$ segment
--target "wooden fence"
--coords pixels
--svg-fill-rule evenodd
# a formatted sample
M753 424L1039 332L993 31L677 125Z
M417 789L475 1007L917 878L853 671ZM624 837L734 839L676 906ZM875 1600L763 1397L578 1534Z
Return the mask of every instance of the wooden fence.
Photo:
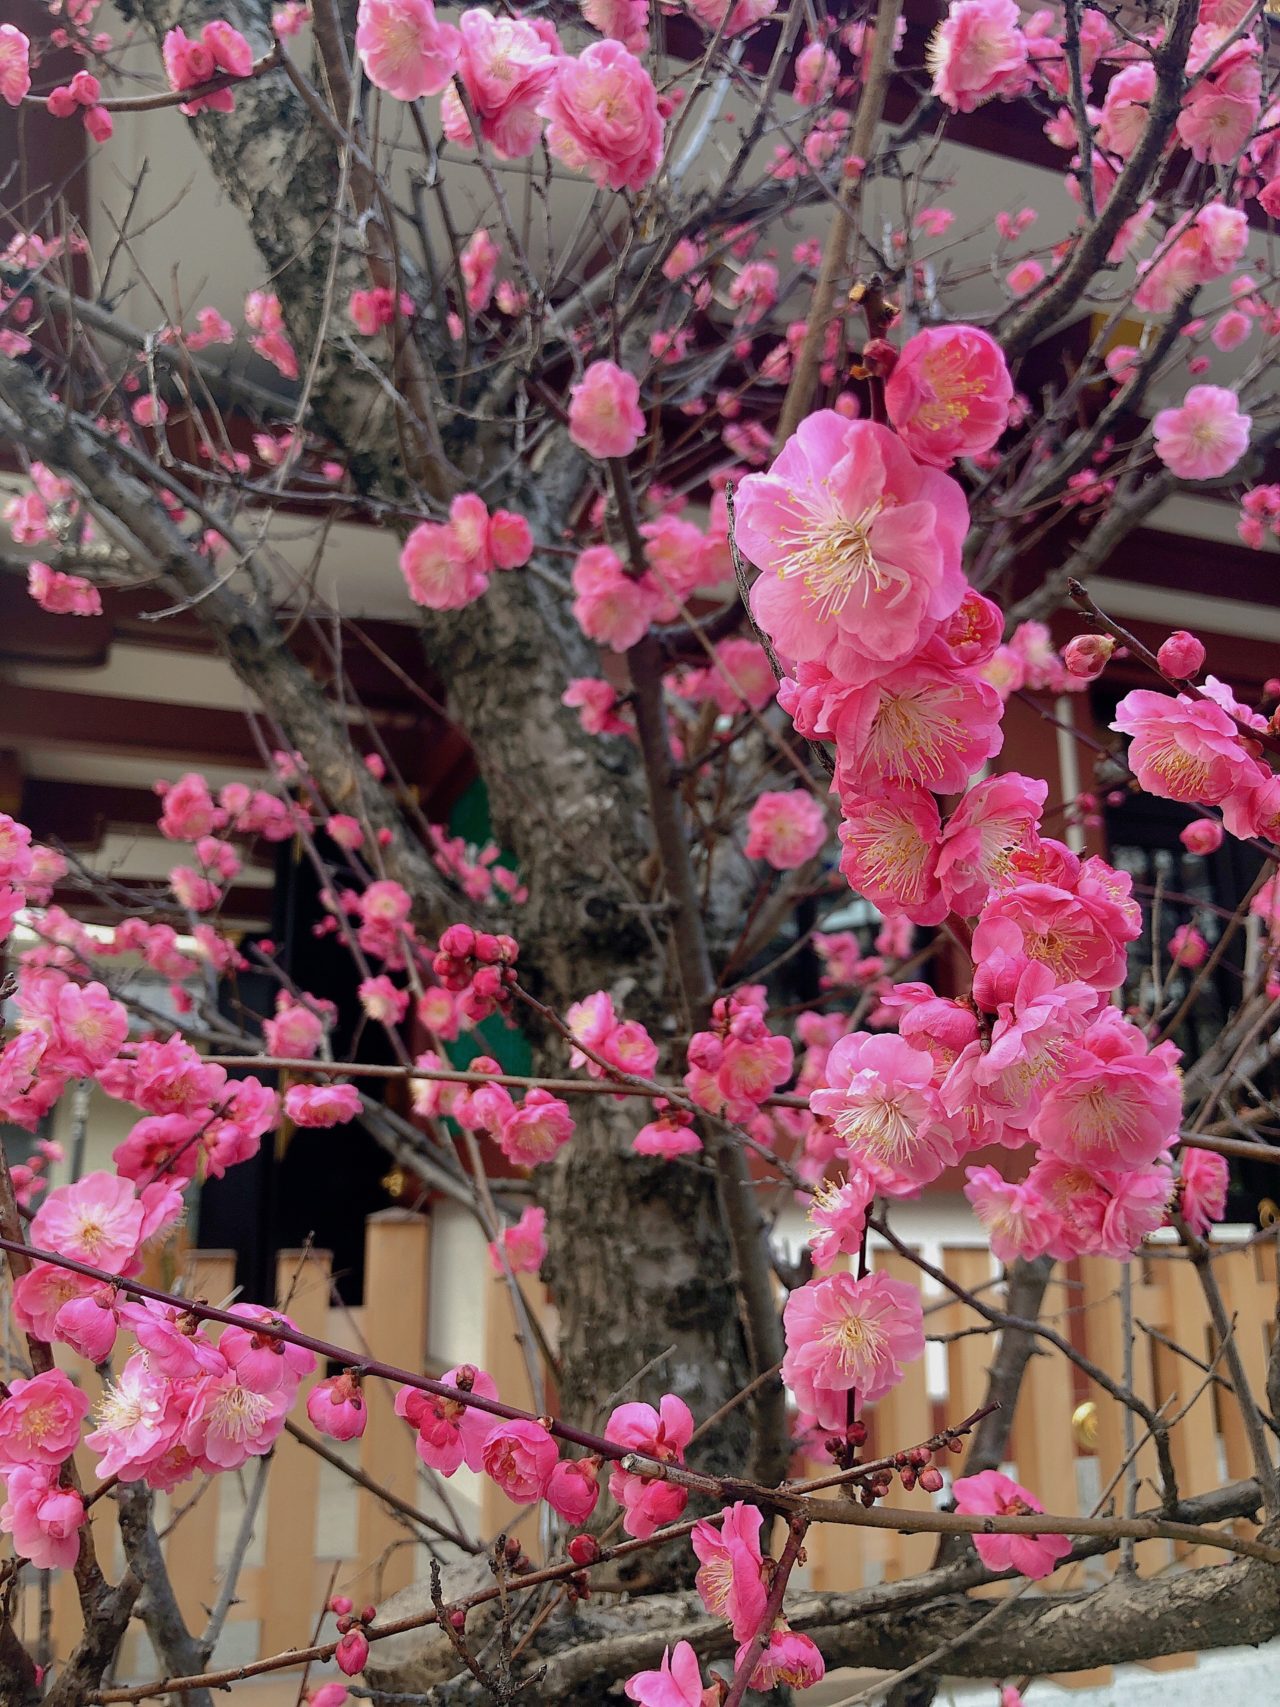
M216 1661L233 1666L314 1639L318 1610L333 1591L376 1602L426 1573L427 1550L384 1501L287 1434L262 1473L253 1460L243 1471L182 1484L157 1513L169 1569L187 1624L199 1632L222 1591L227 1562L252 1526ZM1173 1419L1171 1446L1181 1494L1193 1494L1253 1473L1247 1441L1217 1361L1201 1287L1191 1264L1172 1247L1154 1250L1131 1266L1134 1390ZM335 1304L326 1254L283 1252L278 1266L278 1296L303 1330L409 1368L438 1368L428 1346L429 1220L391 1209L367 1222L365 1301L358 1309ZM1087 1513L1111 1499L1122 1509L1126 1443L1122 1410L1057 1352L1031 1358L1008 1453L1013 1471L1051 1510ZM973 1307L926 1289L926 1329L939 1339L872 1415L873 1447L898 1448L927 1438L942 1421L962 1418L982 1404L993 1338ZM342 1449L325 1442L350 1468L446 1525L489 1539L510 1525L536 1555L536 1519L511 1507L488 1481L461 1471L442 1494L420 1471L410 1430L393 1412L391 1391L370 1381L366 1435ZM1125 1364L1120 1264L1089 1259L1055 1272L1042 1316L1099 1367L1118 1377ZM801 1582L818 1590L845 1590L898 1578L929 1565L937 1538L834 1526L811 1529ZM1268 1240L1223 1247L1213 1264L1254 1391L1265 1402L1265 1362L1276 1309L1275 1243ZM485 1265L474 1276L482 1295L483 1341L474 1352L509 1401L535 1409L510 1293ZM65 1656L79 1634L79 1613L70 1573L56 1574L44 1588L29 1571L22 1585L22 1620L34 1635L46 1592L52 1656ZM986 1249L944 1248L941 1267L962 1286L998 1303L997 1270ZM234 1262L229 1252L197 1251L187 1259L191 1294L221 1301L232 1291ZM94 1535L104 1563L120 1563L113 1504L103 1499L93 1510ZM122 1654L121 1678L158 1675L155 1659L135 1629ZM1138 1566L1150 1570L1175 1559L1166 1543L1141 1543ZM919 1280L906 1258L881 1250L875 1263L899 1279ZM1094 1560L1061 1572L1055 1582L1088 1583L1109 1567ZM1154 1478L1153 1447L1139 1433L1135 1462L1140 1477ZM918 1507L925 1496L896 1489L885 1503ZM253 1692L245 1702L296 1698L296 1673L287 1694ZM529 1290L526 1303L543 1315L544 1301ZM86 1484L93 1483L92 1461L80 1463ZM308 1430L300 1404L291 1418ZM1095 1672L1063 1681L1094 1683ZM1149 1479L1140 1504L1153 1504Z

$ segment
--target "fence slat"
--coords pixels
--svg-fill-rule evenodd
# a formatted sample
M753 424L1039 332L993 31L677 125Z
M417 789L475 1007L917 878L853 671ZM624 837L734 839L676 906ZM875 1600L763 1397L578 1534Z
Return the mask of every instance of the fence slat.
M261 1647L268 1654L308 1641L319 1610L314 1603L313 1573L308 1565L316 1552L316 1529L320 1483L320 1460L299 1442L283 1434L277 1444L269 1476L265 1508L264 1596L261 1611ZM327 1328L331 1280L331 1259L328 1251L281 1251L277 1258L276 1298L301 1331L322 1338ZM322 1365L301 1387L298 1404L299 1415L307 1393L326 1373Z
M365 1321L382 1360L416 1372L423 1369L427 1332L429 1224L424 1217L406 1210L390 1209L373 1214L366 1222ZM385 1382L370 1382L365 1387L367 1423L361 1446L361 1467L382 1485L404 1499L415 1503L418 1490L418 1465L412 1429L393 1413L394 1395ZM358 1580L369 1597L379 1600L412 1582L418 1573L414 1547L405 1544L406 1532L371 1495L361 1492L358 1504L359 1557L365 1568Z
M932 1407L928 1394L923 1359L906 1368L903 1381L875 1405L875 1435L878 1450L892 1451L918 1444L932 1433ZM923 1534L899 1536L890 1531L874 1531L889 1542L884 1554L885 1580L897 1580L929 1566L937 1544L935 1537ZM918 1288L919 1272L908 1259L895 1253L877 1253L875 1267L892 1278ZM919 1508L922 1497L918 1490L906 1495L895 1478L891 1492L880 1502L883 1506Z

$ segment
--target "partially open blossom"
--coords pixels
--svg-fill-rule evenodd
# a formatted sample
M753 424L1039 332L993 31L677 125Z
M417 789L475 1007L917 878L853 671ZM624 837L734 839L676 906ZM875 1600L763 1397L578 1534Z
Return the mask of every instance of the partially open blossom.
M340 1440L360 1438L365 1430L367 1413L359 1381L351 1371L317 1384L308 1395L306 1405L308 1419L321 1434Z
M1083 681L1093 681L1102 671L1115 649L1116 643L1110 636L1086 633L1074 636L1068 641L1062 652L1063 663L1069 675Z
M557 1461L547 1481L544 1498L566 1522L577 1525L585 1523L595 1509L599 1495L598 1468L596 1461L589 1459Z
M598 360L587 367L581 380L571 388L568 418L570 439L591 456L601 459L627 457L634 451L645 430L645 417L638 405L640 385L633 375L608 360Z
M762 1515L759 1509L740 1501L726 1508L718 1525L701 1519L694 1527L690 1542L700 1565L694 1582L709 1614L728 1620L736 1642L750 1641L759 1628L766 1606L767 1594L764 1581L760 1534Z
M687 1642L680 1641L673 1650L665 1648L659 1669L635 1674L626 1681L623 1691L627 1698L643 1707L702 1707L709 1698L714 1699L715 1691L703 1689L701 1671L696 1653Z
M1178 630L1169 635L1158 649L1157 658L1162 671L1178 680L1188 680L1198 675L1205 662L1205 648L1198 638L1186 631Z
M781 1619L771 1632L749 1680L750 1688L763 1693L780 1686L803 1690L821 1681L825 1674L825 1666L820 1651L809 1636L791 1630ZM735 1656L735 1663L744 1664L748 1644L743 1644Z
M181 28L170 29L164 38L162 52L166 71L172 88L181 91L206 83L217 74L224 73L237 78L248 77L253 67L252 52L244 36L222 19L206 23L198 40L189 39ZM205 110L231 112L235 104L231 89L225 88L183 104L180 110L188 116Z
M0 1510L0 1529L11 1536L15 1553L41 1570L71 1569L79 1556L80 1530L86 1521L84 1502L76 1490L60 1485L56 1469L37 1463L20 1463L5 1472L6 1499Z
M1222 1219L1226 1211L1229 1174L1227 1160L1216 1153L1188 1145L1180 1154L1179 1198L1181 1213L1191 1231L1203 1238L1208 1236L1211 1226Z
M648 630L656 609L655 595L644 582L627 575L617 554L608 546L588 547L577 557L572 574L574 593L573 614L587 636L617 652L625 651L638 642Z
M542 1498L558 1459L556 1443L548 1431L537 1422L518 1419L498 1422L491 1429L481 1450L481 1466L507 1496L518 1503L529 1503Z
M329 1127L346 1123L359 1115L362 1105L360 1094L356 1087L347 1083L293 1084L285 1093L284 1106L286 1116L296 1125L302 1127Z
M1040 1578L1050 1574L1059 1560L1070 1552L1071 1544L1064 1534L974 1534L973 1541L980 1559L990 1569L999 1571L1011 1568L1030 1578ZM953 1485L957 1511L965 1515L1024 1516L1043 1511L1043 1507L1027 1490L1000 1472L987 1470L973 1476L958 1478Z

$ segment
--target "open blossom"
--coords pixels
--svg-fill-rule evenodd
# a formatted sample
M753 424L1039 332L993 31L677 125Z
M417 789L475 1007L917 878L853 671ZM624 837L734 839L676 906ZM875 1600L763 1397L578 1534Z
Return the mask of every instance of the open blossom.
M709 1614L728 1620L736 1642L749 1642L759 1628L766 1608L767 1595L764 1583L760 1533L762 1518L760 1510L741 1501L725 1509L719 1525L701 1519L693 1528L691 1546L700 1563L694 1582Z
M538 144L542 128L538 107L556 73L557 57L543 33L526 19L492 15L487 9L475 8L465 11L459 20L458 74L483 137L500 159L526 158ZM442 102L442 119L446 135L454 142L474 146L470 120L454 88L449 87Z
M61 1486L56 1470L48 1466L26 1463L13 1466L5 1473L6 1499L0 1510L0 1529L11 1536L15 1553L41 1570L71 1569L79 1556L80 1532L87 1516L81 1496L73 1489Z
M901 914L915 924L938 925L949 910L937 879L937 853L940 819L935 799L925 789L888 783L868 795L842 797L843 820L839 832L842 849L840 868L851 887L883 912Z
M1179 1203L1182 1216L1191 1230L1201 1237L1207 1237L1212 1224L1221 1220L1225 1214L1229 1181L1228 1165L1224 1156L1189 1145L1180 1153Z
M1058 1218L1036 1190L1025 1183L1008 1183L993 1166L967 1167L964 1192L988 1235L993 1255L1002 1263L1011 1263L1018 1258L1033 1259L1045 1253L1054 1241L1059 1229Z
M36 561L28 565L28 593L42 608L53 614L68 614L82 616L97 616L103 612L100 591L85 578L55 570L45 563Z
M878 1272L856 1281L849 1273L839 1273L792 1290L783 1311L786 1347L781 1376L803 1410L813 1415L821 1428L843 1431L848 1420L847 1394L854 1393L858 1408L883 1396L902 1380L903 1365L921 1358L924 1352L923 1312L917 1290Z
M1057 1563L1070 1552L1071 1544L1065 1535L1048 1533L1028 1535L1014 1534L973 1535L973 1542L983 1564L994 1571L1013 1569L1030 1578L1049 1576ZM965 1515L1022 1516L1042 1512L1043 1508L1030 1492L999 1471L988 1471L957 1479L953 1485L957 1511Z
M841 793L858 797L873 793L886 782L942 793L959 790L1003 744L1002 705L998 692L973 668L956 668L937 646L867 682L840 694L838 706L827 715L837 751L836 784Z
M572 1136L575 1125L567 1103L536 1087L528 1091L520 1107L511 1111L503 1120L498 1135L499 1146L508 1159L522 1166L531 1167L550 1161Z
M894 1195L908 1194L933 1179L957 1159L952 1125L933 1086L934 1060L926 1050L914 1048L898 1035L857 1032L840 1039L832 1048L825 1067L826 1087L810 1092L811 1111L832 1120L848 1160L874 1180L878 1188Z
M604 1437L628 1450L665 1463L684 1464L684 1453L693 1435L693 1419L687 1405L676 1395L664 1394L658 1408L639 1402L624 1404L612 1410ZM636 1539L647 1539L657 1528L678 1518L687 1503L687 1490L669 1483L613 1466L608 1491L625 1509L624 1530Z
M31 1222L30 1237L32 1245L111 1272L120 1272L131 1263L142 1240L146 1212L130 1181L106 1172L93 1172L78 1181L50 1192Z
M586 171L598 186L618 190L640 190L651 180L662 158L663 125L652 80L639 60L614 40L593 42L576 58L564 57L557 61L556 74L538 109L547 122L547 144L553 156L572 169Z
M1143 1033L1111 1007L1072 1045L1049 1087L1029 1132L1042 1151L1080 1162L1093 1170L1130 1169L1151 1163L1176 1141L1182 1109L1182 1088L1176 1065L1180 1052L1169 1041L1149 1050Z
M1203 480L1225 475L1247 451L1252 418L1241 411L1235 392L1219 386L1191 386L1181 406L1158 411L1152 424L1157 457L1180 479Z
M10 106L17 107L31 88L29 67L30 43L28 37L14 25L6 23L0 26L0 97Z
M545 1234L546 1211L538 1206L530 1205L523 1212L518 1222L513 1226L503 1229L500 1236L501 1256L498 1242L491 1242L488 1247L491 1267L496 1275L505 1272L502 1257L512 1273L537 1273L546 1257L547 1248Z
M763 859L776 870L794 870L805 864L822 850L827 834L826 816L820 802L805 788L798 788L784 792L766 792L757 797L748 816L748 836L744 851L748 859Z
M977 913L993 893L1006 889L1015 879L1015 855L1033 850L1048 790L1047 782L1011 772L984 780L969 789L945 825L937 855L937 879L952 910L966 917Z
M899 353L884 392L886 413L906 445L919 460L944 469L956 459L989 450L1007 427L1013 390L1003 352L989 334L967 324L925 329L908 340Z
M359 1115L362 1105L360 1094L356 1087L347 1083L294 1084L285 1092L284 1107L286 1117L299 1127L331 1127L353 1120Z
M660 1669L635 1674L626 1681L623 1691L627 1698L643 1707L701 1707L717 1699L719 1692L712 1688L704 1690L697 1655L688 1642L680 1641L674 1649L664 1649Z
M933 81L933 94L954 111L970 112L989 98L1020 92L1024 78L1028 50L1016 0L952 0L947 16L934 33L928 45L927 62Z
M456 27L438 21L432 0L360 0L355 41L359 56L371 83L405 102L440 92L448 83L458 63L461 37Z
M1226 711L1201 695L1179 694L1175 696L1149 690L1134 690L1118 703L1113 728L1132 737L1127 758L1143 789L1158 797L1194 804L1217 804L1250 781L1253 762L1243 748L1236 723Z
M577 557L572 574L574 593L573 614L586 635L616 652L626 651L640 640L647 631L656 611L657 601L650 586L626 573L618 556L609 546L588 547Z
M243 35L222 19L206 23L198 40L188 38L180 27L169 30L163 40L162 54L171 89L179 91L197 87L222 72L237 78L248 77L253 67L252 51ZM188 116L205 110L227 112L233 111L234 101L231 89L225 88L183 104L180 110Z
M890 429L825 410L807 416L767 473L745 477L737 495L737 544L763 572L751 591L755 617L787 659L824 662L842 682L863 682L915 651L931 625L952 615L966 592L959 552L969 521L962 489L947 475L920 465Z
M394 1403L395 1412L417 1430L416 1453L424 1464L446 1476L452 1476L463 1463L472 1471L481 1470L483 1446L495 1422L492 1415L462 1402L430 1394L408 1387L399 1388ZM489 1374L469 1364L453 1368L440 1377L441 1384L488 1399L498 1398L497 1386Z
M640 385L633 375L607 359L589 364L578 383L571 387L568 417L570 439L589 455L601 459L630 456L645 431L645 417L638 405Z
M57 1466L69 1457L79 1442L81 1424L90 1407L88 1399L61 1370L51 1370L29 1379L15 1378L9 1384L8 1395L0 1404L0 1467L24 1464Z

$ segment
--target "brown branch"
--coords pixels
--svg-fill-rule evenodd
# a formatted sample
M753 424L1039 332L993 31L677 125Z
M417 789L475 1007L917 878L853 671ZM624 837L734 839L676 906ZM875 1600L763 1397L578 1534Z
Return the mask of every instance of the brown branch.
M820 271L808 312L806 330L782 406L774 446L784 444L809 409L814 380L835 307L837 287L848 271L850 241L860 211L863 175L861 170L843 181L837 211L829 229ZM874 44L845 163L870 160L888 91L901 0L878 0Z

